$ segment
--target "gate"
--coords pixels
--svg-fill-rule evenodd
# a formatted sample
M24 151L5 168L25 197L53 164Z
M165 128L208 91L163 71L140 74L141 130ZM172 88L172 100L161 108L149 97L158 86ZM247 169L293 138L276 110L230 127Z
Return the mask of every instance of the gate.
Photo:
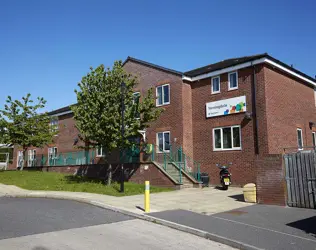
M289 207L311 208L316 209L316 151L298 151L300 152L285 154L284 157L285 171L287 191L287 203Z

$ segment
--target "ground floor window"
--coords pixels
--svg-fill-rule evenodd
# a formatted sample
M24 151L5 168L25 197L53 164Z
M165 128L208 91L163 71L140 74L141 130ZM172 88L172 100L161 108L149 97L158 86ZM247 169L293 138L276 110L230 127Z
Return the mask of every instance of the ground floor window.
M303 138L302 129L298 128L297 131L297 135L298 149L301 149L299 150L303 149Z
M49 166L53 166L56 165L57 155L57 147L50 147L52 148L48 148L48 154Z
M100 157L105 156L105 152L102 146L98 146L100 147L97 147L96 154L97 157Z
M31 149L33 150L28 150L28 163L27 161L28 167L30 167L37 165L35 164L36 162L36 150L35 150Z
M157 133L157 138L158 152L168 152L170 149L170 132L168 131L164 131L166 132L161 132Z
M215 151L224 150L240 150L241 148L241 130L239 125L235 125L237 126L222 127L213 129L213 147Z
M23 165L23 151L18 151L17 160L17 168L21 168Z
M312 136L313 144L314 148L316 145L316 132L312 132Z

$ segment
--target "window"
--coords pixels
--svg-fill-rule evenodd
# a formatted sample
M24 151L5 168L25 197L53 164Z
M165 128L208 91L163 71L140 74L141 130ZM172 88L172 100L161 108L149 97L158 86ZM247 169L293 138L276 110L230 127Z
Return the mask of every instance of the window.
M157 99L156 102L156 106L160 106L168 104L170 104L170 88L169 84L165 84L167 85L164 85L156 87L156 95Z
M211 78L212 95L213 94L220 93L220 76L215 77Z
M133 103L136 104L135 107L136 111L135 109L135 117L136 119L140 119L140 114L138 108L139 110L139 105L138 107L140 96L140 92L134 92L133 95Z
M213 143L214 151L225 150L240 150L241 148L241 137L240 126L230 126L232 127L227 127L217 128L213 129Z
M102 147L102 146L98 147L97 146L97 151L96 156L99 157L105 156L105 152Z
M50 147L52 148L48 148L48 164L49 166L53 166L56 165L57 155L57 147Z
M316 132L312 132L312 136L313 144L314 148L316 145Z
M23 151L18 151L17 160L17 168L21 168L23 165L24 160L23 159Z
M228 74L228 90L231 90L238 89L238 77L237 70L236 72L232 72Z
M303 149L303 140L302 129L299 129L298 127L297 132L297 137L298 145L298 149L301 150Z
M28 150L28 167L36 166L36 150Z
M157 138L158 152L168 152L170 149L170 132L168 131L164 132L161 132L157 133Z
M50 127L50 131L53 132L57 132L58 130L58 117L54 117L52 118L51 118L49 126Z

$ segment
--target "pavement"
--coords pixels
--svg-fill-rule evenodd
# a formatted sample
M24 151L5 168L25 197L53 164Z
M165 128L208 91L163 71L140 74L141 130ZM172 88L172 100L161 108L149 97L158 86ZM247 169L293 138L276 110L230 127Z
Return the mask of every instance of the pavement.
M242 242L246 248L255 249L266 249L275 250L279 249L294 250L300 249L309 250L316 250L316 210L262 205L255 205L234 210L227 211L222 213L207 215L200 214L185 210L173 210L149 214L150 216L180 224L213 234L218 236L225 237L236 242Z
M110 249L115 249L144 250L151 249L156 250L160 249L181 250L179 249L233 250L231 247L196 236L157 224L119 213L80 202L66 200L62 200L39 198L13 198L1 197L0 202L0 249L13 250L80 250L93 249L97 250Z
M8 186L0 184L0 196L15 197L41 197L74 200L94 205L132 217L162 225L221 243L226 244L239 249L256 250L261 249L285 249L289 250L293 249L316 250L316 210L273 206L255 205L243 202L242 195L242 190L239 188L230 188L227 192L213 188L197 189L186 189L170 192L151 194L151 213L145 214L142 209L144 196L140 195L125 197L115 197L103 195L84 193L43 191L30 191L21 189L14 186ZM130 222L118 222L127 224Z
M150 195L150 208L151 212L157 212L175 209L181 209L209 215L211 214L223 212L228 210L235 209L252 205L252 204L243 202L242 188L231 187L226 191L220 190L213 187L200 189L196 188L190 188L178 190L170 192L154 193ZM12 185L8 185L0 184L0 196L38 197L59 198L71 199L81 201L93 202L95 204L103 204L134 213L140 214L144 214L143 208L144 206L144 194L121 197L116 197L112 196L88 193L52 191L35 191L25 190Z

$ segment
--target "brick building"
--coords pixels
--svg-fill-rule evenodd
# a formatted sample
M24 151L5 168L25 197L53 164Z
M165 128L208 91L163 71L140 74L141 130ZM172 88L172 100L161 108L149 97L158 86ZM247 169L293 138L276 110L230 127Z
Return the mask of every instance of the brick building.
M129 57L124 63L125 70L137 76L140 83L135 91L141 94L151 87L156 89L157 105L165 109L160 117L146 132L147 141L160 146L164 152L168 152L173 144L181 145L186 155L200 163L201 172L206 172L210 174L211 183L219 183L217 163L224 164L232 162L231 170L233 184L240 185L257 180L257 161L263 166L262 159L268 156L281 154L284 147L294 147L301 148L315 145L316 119L315 94L316 80L270 56L266 54L230 59L186 72L180 72ZM46 148L36 149L36 153L54 154L54 150L61 152L72 152L77 150L75 146L78 142L78 132L75 127L75 122L69 107L65 107L49 113L58 117L59 134L54 138L54 142ZM18 148L16 148L12 168L17 168Z

